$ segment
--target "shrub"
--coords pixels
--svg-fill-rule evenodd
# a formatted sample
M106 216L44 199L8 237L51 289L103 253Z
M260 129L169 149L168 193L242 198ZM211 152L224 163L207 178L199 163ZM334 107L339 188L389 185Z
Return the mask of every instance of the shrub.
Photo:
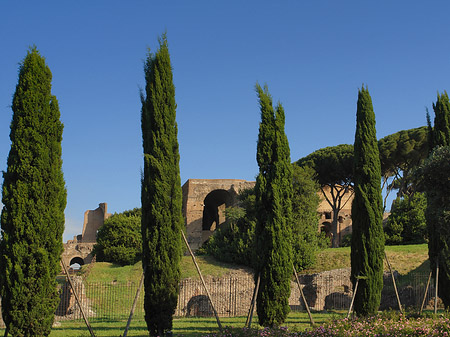
M417 192L411 196L404 195L404 198L397 198L393 203L392 209L385 228L385 236L387 244L412 244L425 243L427 236L425 213L427 203L424 194Z
M112 215L99 230L97 234L97 244L93 247L98 261L110 262L122 265L126 265L133 264L140 260L142 255L142 245L141 224L140 209L134 209L134 210Z

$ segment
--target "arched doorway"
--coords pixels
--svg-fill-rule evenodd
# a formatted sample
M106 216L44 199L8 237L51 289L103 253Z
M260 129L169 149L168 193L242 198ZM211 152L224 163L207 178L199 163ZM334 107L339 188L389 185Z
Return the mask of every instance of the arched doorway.
M214 190L205 197L203 204L204 203L202 222L202 231L213 231L219 227L225 220L225 213L224 215L225 208L231 206L232 202L232 198L229 192L222 190Z
M79 270L81 267L81 266L85 264L83 259L80 257L75 257L71 259L69 265L71 269L75 270Z
M330 248L331 246L333 237L332 230L331 231L332 224L329 222L323 222L320 226L320 231L321 233L325 233L325 236L330 239Z

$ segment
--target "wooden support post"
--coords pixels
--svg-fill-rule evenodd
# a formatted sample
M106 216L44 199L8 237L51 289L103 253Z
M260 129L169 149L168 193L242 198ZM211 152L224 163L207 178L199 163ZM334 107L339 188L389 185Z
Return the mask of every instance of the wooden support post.
M182 235L182 236L191 256L195 266L199 275L208 297L214 313L215 315L216 320L220 330L222 330L222 326L216 310L212 301L211 295L210 294L207 288L199 267L197 263L194 255L189 245L185 235L183 231L181 231Z
M72 290L81 312L84 320L87 326L92 337L95 337L95 335L90 324L89 323L86 315L83 309L80 301L69 274L66 266L63 260L61 259L60 261L68 280Z
M253 293L251 305L249 311L245 325L245 327L246 327L250 328L251 326L253 314L258 292L259 291L260 279L260 275L258 274L257 282L255 286L254 293Z
M394 290L396 295L399 308L400 312L403 313L402 307L399 296L398 291L396 286L396 282L394 276L390 263L387 256L386 251L385 254L385 258L389 268L391 276L393 282Z
M136 294L130 313L127 323L124 333L123 337L126 337L128 332L129 327L131 323L132 318L135 310L138 299L139 296L141 291L144 280L145 272L145 267L142 275L141 278Z
M439 258L437 258L436 263L436 272L435 289L435 298L434 309L434 313L437 314L437 310L438 294L438 287L439 269Z
M355 285L355 288L353 292L351 303L347 314L347 318L349 318L352 311L353 305L357 290L359 281L359 279L358 277Z
M315 323L313 319L307 302L303 292L301 286L298 276L298 275L294 266L293 264L293 269L297 284L302 298L306 308L307 312L309 316L311 326L314 327Z
M423 310L423 309L426 299L429 287L432 274L432 272L430 272L426 287L424 296L421 307L419 314L421 315Z

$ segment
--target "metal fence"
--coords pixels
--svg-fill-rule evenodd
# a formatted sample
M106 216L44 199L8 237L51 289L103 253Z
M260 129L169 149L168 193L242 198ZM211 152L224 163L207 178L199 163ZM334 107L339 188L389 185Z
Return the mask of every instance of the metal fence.
M95 283L83 282L81 278L74 277L74 287L81 301L82 306L88 318L98 320L126 320L128 316L138 288L138 282L119 283L115 282ZM352 287L348 274L344 272L340 273L335 272L332 274L300 275L300 281L309 306L313 310L347 310L350 304L352 293ZM254 288L254 281L252 276L244 276L238 277L232 276L217 278L207 278L206 283L216 310L220 316L242 316L247 315L249 309ZM193 279L185 279L180 282L180 291L175 316L179 317L212 316L213 312L205 291L200 281ZM428 275L422 274L410 274L406 276L400 275L396 277L399 294L403 306L419 309L422 303L427 283ZM60 287L60 303L56 312L56 321L82 319L81 311L67 282ZM385 274L382 296L381 309L398 309L396 297L390 276ZM290 302L291 310L296 311L301 311L305 310L297 284L292 282ZM143 289L138 299L134 315L135 319L143 319L144 315L143 300ZM434 284L432 280L425 303L429 310L434 305ZM0 318L0 326L4 325Z

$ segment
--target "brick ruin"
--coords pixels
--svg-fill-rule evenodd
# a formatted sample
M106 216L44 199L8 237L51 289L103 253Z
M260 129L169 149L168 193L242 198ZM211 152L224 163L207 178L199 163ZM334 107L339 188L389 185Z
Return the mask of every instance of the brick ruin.
M255 182L238 179L188 179L182 187L183 201L183 215L185 219L187 238L192 249L196 251L225 221L225 208L238 205L238 195L242 190L255 187ZM95 243L97 231L111 214L107 212L107 203L100 203L98 209L85 211L82 233L76 236L64 244L63 260L67 266L77 263L83 265L92 261L92 250ZM351 233L351 203L354 195L350 194L342 200L343 207L338 216L337 240L339 244L345 235ZM318 208L320 217L318 230L322 231L330 236L332 232L331 226L333 218L332 209L320 193L322 200ZM325 193L329 196L331 191L326 189Z
M96 234L99 228L103 225L105 220L111 216L111 214L107 212L107 203L100 203L98 208L94 210L87 210L84 214L84 220L82 234L74 236L73 240L69 240L64 245L64 250L61 257L65 264L68 266L78 263L80 266L92 262L92 251L96 241Z

